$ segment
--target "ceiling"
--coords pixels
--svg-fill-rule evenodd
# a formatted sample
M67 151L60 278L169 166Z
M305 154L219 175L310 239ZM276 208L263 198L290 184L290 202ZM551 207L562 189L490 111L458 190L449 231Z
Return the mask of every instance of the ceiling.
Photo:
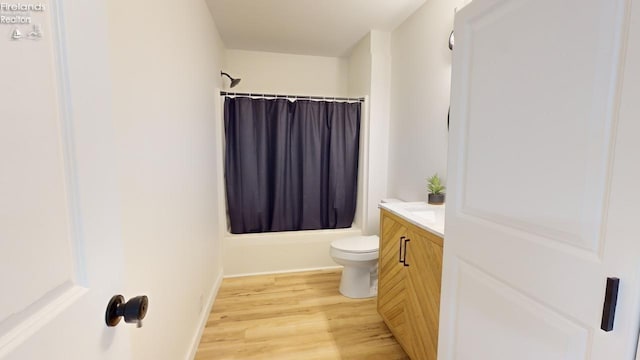
M221 37L227 48L248 50L323 56L340 57L348 55L352 47L371 30L391 31L422 5L426 0L207 0L211 12Z

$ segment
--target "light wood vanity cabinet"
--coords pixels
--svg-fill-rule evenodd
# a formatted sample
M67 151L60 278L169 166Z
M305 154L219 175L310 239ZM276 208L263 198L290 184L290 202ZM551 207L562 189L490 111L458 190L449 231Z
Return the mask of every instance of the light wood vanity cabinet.
M407 226L391 217L386 211L381 210L381 230L379 251L378 278L378 288L377 303L378 311L402 347L406 350L409 344L407 334L408 334L405 313L407 272L403 263L399 262L400 248L402 245L400 239L407 234Z
M381 226L378 287L378 311L398 341L412 360L435 360L437 352L438 326L442 262L442 238L416 226L381 208Z

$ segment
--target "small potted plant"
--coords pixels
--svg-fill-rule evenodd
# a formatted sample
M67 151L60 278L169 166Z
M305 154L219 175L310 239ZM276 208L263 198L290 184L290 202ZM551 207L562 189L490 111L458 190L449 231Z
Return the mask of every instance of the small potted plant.
M445 199L445 192L444 194L445 187L442 183L437 173L427 179L428 183L427 189L429 193L428 196L428 203L435 205L440 205L444 203Z

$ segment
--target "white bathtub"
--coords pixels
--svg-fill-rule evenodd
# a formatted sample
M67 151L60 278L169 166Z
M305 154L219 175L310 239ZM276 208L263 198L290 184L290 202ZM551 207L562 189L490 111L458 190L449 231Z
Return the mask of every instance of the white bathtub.
M361 229L353 227L342 229L297 231L249 234L226 234L223 241L223 265L225 277L229 277L270 273L290 272L340 267L329 256L330 244L333 240L346 237L362 235Z

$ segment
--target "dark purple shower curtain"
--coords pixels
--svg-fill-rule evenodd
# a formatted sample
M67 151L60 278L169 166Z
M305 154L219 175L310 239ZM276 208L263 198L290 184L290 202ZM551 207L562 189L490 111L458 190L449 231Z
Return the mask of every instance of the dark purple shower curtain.
M225 174L227 201L231 232L235 234L245 233L342 228L350 227L354 218L357 198L357 184L360 118L360 103L335 102L298 100L294 102L284 99L254 99L243 97L225 98L224 113L226 146L225 159Z

